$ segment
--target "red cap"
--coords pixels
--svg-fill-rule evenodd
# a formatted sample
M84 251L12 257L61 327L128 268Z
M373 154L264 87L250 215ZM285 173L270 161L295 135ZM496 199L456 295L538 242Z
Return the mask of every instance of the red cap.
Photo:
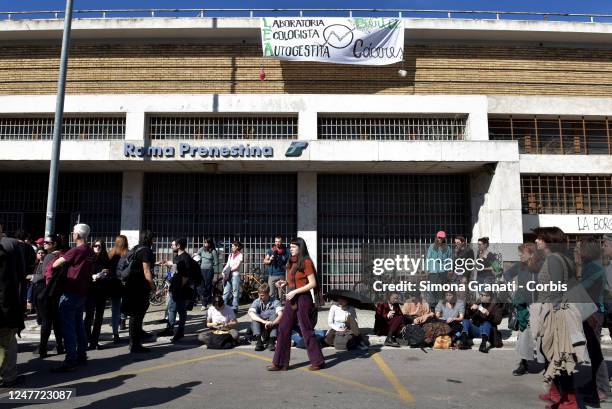
M44 242L44 238L40 237L42 238L37 239L35 242L35 244L39 245L39 246L43 244Z
M438 231L436 235L437 238L446 238L446 235L445 231Z

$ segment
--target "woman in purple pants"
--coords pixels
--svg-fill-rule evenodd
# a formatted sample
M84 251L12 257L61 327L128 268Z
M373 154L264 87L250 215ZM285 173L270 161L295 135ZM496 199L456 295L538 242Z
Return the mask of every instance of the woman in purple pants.
M313 262L310 258L305 241L299 237L291 241L290 248L291 256L287 264L287 280L280 280L276 282L277 287L287 287L286 301L281 321L279 325L276 349L272 365L267 367L267 371L284 371L288 369L291 349L291 331L297 318L303 336L308 356L311 364L309 370L315 371L324 368L324 358L319 345L314 335L314 328L311 319L311 313L314 307L311 289L317 288L316 273Z

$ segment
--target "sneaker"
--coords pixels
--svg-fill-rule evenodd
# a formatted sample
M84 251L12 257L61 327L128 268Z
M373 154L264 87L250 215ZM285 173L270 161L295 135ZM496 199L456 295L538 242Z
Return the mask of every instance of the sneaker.
M63 364L57 367L51 369L52 374L53 373L66 373L73 372L77 370L77 366L78 365L74 364L63 363Z
M395 348L400 347L400 344L396 342L393 338L394 337L387 337L384 342L384 346L397 347Z
M255 351L263 351L265 348L263 342L260 340L258 340L255 347Z
M526 363L525 365L522 361L518 364L520 365L511 373L515 376L520 376L524 375L528 373L528 369Z
M113 344L118 344L122 341L121 340L119 336L119 334L114 334L113 337Z
M181 332L177 332L171 339L170 341L173 343L178 341L184 337L184 334Z
M166 328L158 333L157 332L157 336L162 337L170 337L174 336L174 329L170 327L166 327Z
M487 342L487 340L483 337L482 341L479 348L479 351L483 353L488 353Z
M101 350L104 348L99 344L90 344L88 348L88 350Z
M270 338L268 346L268 350L274 352L276 348L275 349L276 342L276 338Z

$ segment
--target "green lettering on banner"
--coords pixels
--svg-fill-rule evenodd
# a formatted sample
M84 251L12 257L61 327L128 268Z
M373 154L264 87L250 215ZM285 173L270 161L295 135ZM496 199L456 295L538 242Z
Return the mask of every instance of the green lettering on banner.
M269 28L270 27L268 23L266 18L264 16L263 20L264 26L265 27Z
M273 49L270 43L265 43L264 48L264 56L273 56L274 54Z
M263 40L266 41L271 41L270 34L272 30L268 28L265 28L261 31L263 31Z
M365 19L361 18L355 18L355 23L356 29L361 30L366 28L367 26Z

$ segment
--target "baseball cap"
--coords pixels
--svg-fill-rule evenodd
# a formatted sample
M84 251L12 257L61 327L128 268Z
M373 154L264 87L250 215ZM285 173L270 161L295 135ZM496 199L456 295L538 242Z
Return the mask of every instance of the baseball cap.
M44 238L40 237L42 238L38 238L35 242L35 244L39 245L39 246L43 244L44 242Z
M445 231L438 231L436 235L437 238L446 238L446 235Z

